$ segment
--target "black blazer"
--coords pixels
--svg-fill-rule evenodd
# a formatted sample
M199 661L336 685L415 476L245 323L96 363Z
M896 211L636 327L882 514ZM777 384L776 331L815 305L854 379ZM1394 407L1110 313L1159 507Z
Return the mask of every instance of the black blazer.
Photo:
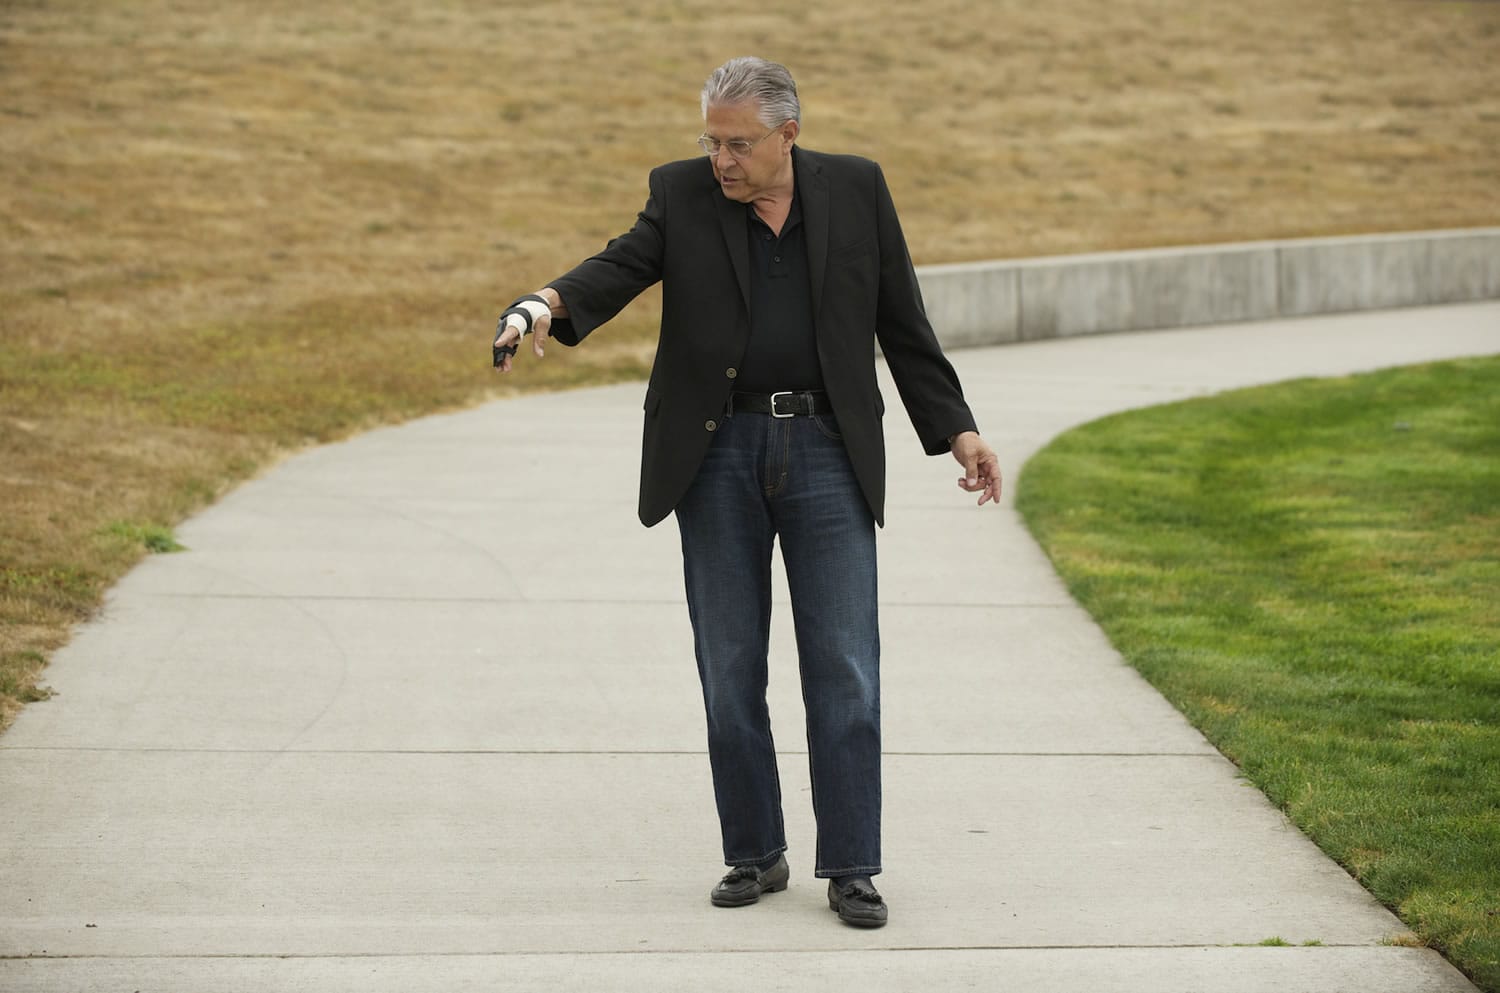
M654 168L649 177L649 198L631 230L551 284L568 308L569 318L553 321L551 335L566 346L577 344L658 279L663 284L663 311L657 352L645 398L639 517L648 527L666 518L691 483L718 425L749 338L750 265L745 206L723 196L706 156ZM793 159L805 226L819 360L827 390L861 489L877 522L883 523L885 458L881 419L885 409L875 376L875 345L877 338L904 404L927 454L946 453L950 435L976 428L953 368L943 355L924 311L916 277L888 188L878 165L863 158L822 154L793 147Z

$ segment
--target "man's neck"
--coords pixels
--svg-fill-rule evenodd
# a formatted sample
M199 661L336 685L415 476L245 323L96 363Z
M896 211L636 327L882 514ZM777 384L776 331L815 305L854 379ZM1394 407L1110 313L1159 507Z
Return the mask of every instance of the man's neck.
M788 216L795 192L795 176L790 158L787 164L785 180L750 202L758 215L778 236Z

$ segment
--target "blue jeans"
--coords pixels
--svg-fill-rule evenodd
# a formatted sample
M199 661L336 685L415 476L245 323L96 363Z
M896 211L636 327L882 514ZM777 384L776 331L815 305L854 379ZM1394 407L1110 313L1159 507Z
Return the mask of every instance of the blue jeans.
M831 414L776 419L768 414L740 413L724 417L698 475L675 511L681 533L687 596L707 717L708 745L726 865L758 865L786 849L777 764L766 699L773 541L780 538L792 604L806 717L813 803L817 824L816 876L827 877L880 872L880 783L879 652L875 527Z

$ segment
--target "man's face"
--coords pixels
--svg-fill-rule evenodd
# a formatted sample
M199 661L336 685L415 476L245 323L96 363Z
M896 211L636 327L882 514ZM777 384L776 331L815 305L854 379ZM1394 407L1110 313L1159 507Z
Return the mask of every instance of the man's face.
M731 200L748 203L764 195L770 190L791 184L790 158L792 146L798 130L796 122L783 122L770 137L765 137L768 129L760 120L757 104L752 101L729 105L709 105L705 119L705 134L721 142L744 141L755 144L747 156L736 158L725 145L711 158L715 175L725 196Z

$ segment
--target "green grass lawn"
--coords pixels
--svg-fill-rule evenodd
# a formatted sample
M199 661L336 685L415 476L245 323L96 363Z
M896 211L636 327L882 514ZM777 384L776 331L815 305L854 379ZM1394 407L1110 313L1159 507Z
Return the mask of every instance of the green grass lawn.
M1027 464L1019 481L1018 507L1071 589L1123 654L1303 829L1411 927L1490 991L1500 990L1500 356L1428 365L1340 379L1291 382L1109 417L1064 434Z

